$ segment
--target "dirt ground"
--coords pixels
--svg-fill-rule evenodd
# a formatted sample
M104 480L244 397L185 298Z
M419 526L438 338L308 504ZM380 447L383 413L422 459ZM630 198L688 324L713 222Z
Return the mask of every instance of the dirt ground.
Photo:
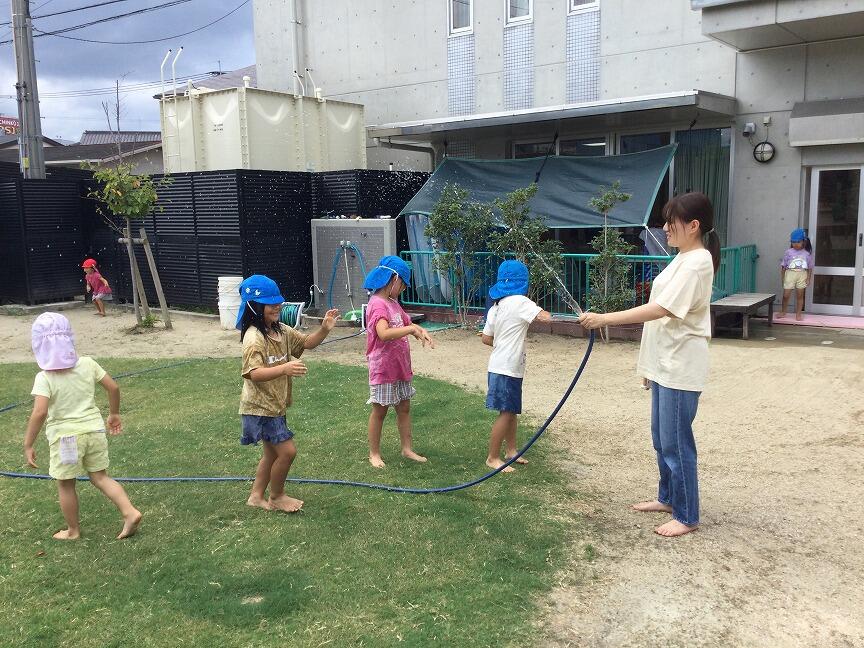
M582 380L551 429L547 440L560 450L560 465L571 477L586 524L573 548L574 561L544 605L546 614L538 624L537 646L864 646L864 508L864 336L855 333L756 326L749 342L729 337L716 340L711 345L712 373L696 421L703 528L680 539L663 539L651 531L665 516L630 512L627 504L656 495L656 466L648 428L650 401L634 373L637 345L628 343L597 344ZM219 330L218 321L177 316L175 331L130 336L131 316L113 311L103 320L80 308L69 312L81 354L134 357L229 356L238 354L237 333ZM531 335L523 399L528 413L541 420L559 399L585 349L585 340ZM413 349L415 371L479 390L485 389L487 351L476 337L461 331L436 332L437 350ZM0 362L30 362L29 327L33 317L0 317ZM362 337L315 350L319 358L354 364L364 363Z

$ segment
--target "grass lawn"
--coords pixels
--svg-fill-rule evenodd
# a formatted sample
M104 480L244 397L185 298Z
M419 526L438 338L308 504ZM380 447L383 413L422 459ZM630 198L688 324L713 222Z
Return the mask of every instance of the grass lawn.
M83 539L76 542L56 542L50 535L63 526L54 482L0 478L0 644L22 646L325 646L536 645L535 606L573 550L567 539L578 520L568 512L574 495L546 461L548 442L541 441L529 454L532 465L457 494L415 496L331 486L288 485L287 492L306 501L303 513L291 516L246 507L249 483L126 484L127 493L145 516L139 535L127 541L114 541L122 523L114 507L88 483L79 483ZM310 375L295 381L295 402L287 417L299 450L292 476L325 477L440 487L484 473L485 447L493 415L483 408L483 397L431 379L415 378L418 395L413 405L416 450L430 459L424 466L400 459L393 413L385 423L383 451L387 469L377 472L366 463L367 370L308 360ZM226 359L188 364L121 380L124 435L110 439L111 474L115 476L252 475L261 449L239 446L238 360ZM29 405L0 414L0 468L23 471L22 443ZM28 398L36 365L6 364L0 386L0 406ZM101 364L112 374L173 362L108 359ZM48 448L41 433L36 452L41 472L47 472Z

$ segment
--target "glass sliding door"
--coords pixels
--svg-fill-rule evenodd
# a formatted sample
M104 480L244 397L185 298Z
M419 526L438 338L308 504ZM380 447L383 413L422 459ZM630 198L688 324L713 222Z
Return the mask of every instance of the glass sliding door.
M813 244L814 264L813 285L808 289L807 308L809 312L844 315L862 315L862 276L864 272L864 201L862 197L862 173L864 167L844 168L813 168L811 176L810 222L809 235Z

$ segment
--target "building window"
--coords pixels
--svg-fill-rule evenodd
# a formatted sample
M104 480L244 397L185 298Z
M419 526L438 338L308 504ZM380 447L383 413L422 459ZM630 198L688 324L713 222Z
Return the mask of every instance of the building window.
M569 7L568 8L569 13L579 12L580 11L591 10L599 8L599 0L568 0Z
M606 154L606 139L603 137L588 138L565 140L559 141L559 155L566 156L580 156L584 157L603 156Z
M450 34L454 34L471 33L473 25L473 0L448 0L449 8L449 28Z
M507 24L531 22L533 15L533 0L506 0L507 8Z
M513 158L516 159L540 157L545 157L549 152L552 146L551 154L556 155L555 144L551 141L542 142L516 143L513 146Z

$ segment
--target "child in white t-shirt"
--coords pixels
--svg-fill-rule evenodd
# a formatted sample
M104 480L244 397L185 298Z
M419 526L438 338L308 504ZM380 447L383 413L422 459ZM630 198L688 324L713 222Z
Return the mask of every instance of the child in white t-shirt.
M490 288L489 295L495 302L489 311L482 335L483 343L493 348L488 367L488 391L486 407L500 412L492 427L486 464L492 468L499 468L507 462L501 459L501 443L506 441L505 459L509 460L517 454L516 437L517 415L521 413L522 382L525 370L526 359L525 344L528 328L533 320L550 321L552 316L527 297L529 278L528 268L520 261L510 260L501 263L498 270L497 283ZM513 468L507 465L502 472L512 472ZM520 457L515 463L528 463Z

